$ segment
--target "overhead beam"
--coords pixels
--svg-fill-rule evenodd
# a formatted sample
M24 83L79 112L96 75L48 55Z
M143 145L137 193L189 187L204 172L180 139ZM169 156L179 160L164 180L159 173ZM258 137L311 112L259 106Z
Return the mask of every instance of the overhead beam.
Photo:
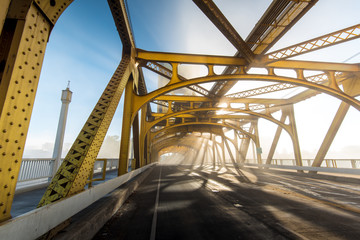
M309 61L289 60L278 60L280 61L273 62L266 65L268 67L278 68L293 69L315 70L326 71L333 71L348 72L348 71L352 72L356 72L360 71L360 64L349 64L343 63L321 62Z
M264 94L280 91L290 89L298 86L288 83L281 83L279 84L274 84L262 87L252 89L235 93L226 95L225 97L234 98L242 98L251 97ZM314 82L321 84L328 81L327 76L326 74L319 74L305 78L309 81Z
M287 58L296 56L316 50L331 46L351 40L356 39L360 37L360 24L359 24L340 30L315 38L278 50L265 55L271 60L285 59Z
M270 5L259 21L257 23L247 38L246 41L251 47L255 54L263 54L267 51L287 32L315 5L318 0L297 1L281 0L274 0Z
M241 54L245 58L248 63L250 63L254 60L255 56L252 51L246 43L241 37L231 24L222 13L220 10L212 0L192 0L203 12L209 19L218 29L232 44Z
M124 56L114 74L83 127L80 132L61 165L44 194L38 206L43 206L75 194L83 190L86 184L102 143L112 119L125 87L132 70L133 64L128 56Z
M221 65L226 65L243 66L247 64L246 59L239 57L231 57L221 56L207 55L185 54L175 53L155 52L145 51L137 48L137 54L136 59L141 60L153 61L158 62L178 63L197 64Z
M125 4L123 0L108 0L108 3L112 14L114 19L115 24L122 42L123 53L129 54L131 53L131 49L135 49L135 43L132 32L131 27L126 10L126 8Z
M266 104L284 104L288 103L288 101L284 99L277 99L257 98L240 98L224 97L218 102L222 103L226 102L227 103L252 103L261 104L259 103ZM163 95L156 97L155 100L167 101L184 102L211 102L215 100L206 97L196 96L186 96L166 95Z
M144 66L146 68L168 79L171 79L172 77L172 71L164 66L155 62L148 61ZM208 90L198 85L190 85L192 86L188 86L187 88L204 96L211 96L211 95ZM179 79L183 81L184 81L188 80L184 77L178 74Z
M318 0L300 1L278 0L273 0L271 4L248 36L245 41L250 47L255 54L263 54L267 52L298 20L315 5ZM224 96L235 84L235 82L218 82L211 88L210 92L218 96ZM230 66L224 70L223 74L231 74L235 69L234 67ZM237 57L241 56L241 52L238 52L234 55Z

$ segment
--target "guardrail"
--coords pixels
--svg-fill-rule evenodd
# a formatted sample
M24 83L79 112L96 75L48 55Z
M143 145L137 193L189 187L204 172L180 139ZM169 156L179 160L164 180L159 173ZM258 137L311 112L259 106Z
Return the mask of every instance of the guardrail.
M324 159L320 167L325 168L343 168L360 169L360 159ZM296 162L295 159L273 159L271 163L271 165L284 166L296 166ZM314 159L302 159L303 166L306 167L311 167L313 163ZM250 159L249 159L245 162L251 164L256 164L258 160Z
M24 158L22 161L21 167L18 179L18 183L22 184L31 183L36 180L43 179L45 182L47 178L50 180L52 176L52 170L54 163L54 159L48 158ZM114 170L118 168L118 158L100 158L95 162L94 167L93 174L103 173L103 178L93 179L91 175L89 183L91 185L93 181L103 180L106 171ZM320 167L325 168L353 169L360 169L360 159L325 159ZM296 166L296 163L294 159L273 159L271 165L278 166ZM314 160L312 159L303 159L302 161L304 167L311 167ZM256 164L256 160L250 159L245 162L248 164Z
M52 178L52 171L55 160L50 158L23 158L18 179L18 182L23 182L46 178ZM94 165L94 173L98 173L103 171L104 164L106 160L106 171L114 170L118 168L118 159L114 158L101 158L97 159Z
M54 159L48 158L37 159L33 158L24 158L22 161L18 179L18 182L23 182L35 180L45 178L51 178L52 168L54 161Z
M54 203L48 205L44 207L38 208L22 215L8 220L4 222L0 225L0 239L11 239L15 240L32 239L36 239L63 222L101 198L118 187L132 179L146 170L155 164L150 164L132 171L128 173L105 182L101 184L85 190L77 194Z
M346 168L339 168L323 167L319 167L299 166L279 165L275 165L261 164L262 165L256 164L246 163L244 164L240 164L240 166L253 167L257 167L267 169L281 169L294 170L301 171L316 172L321 172L334 173L343 174L360 175L360 169Z

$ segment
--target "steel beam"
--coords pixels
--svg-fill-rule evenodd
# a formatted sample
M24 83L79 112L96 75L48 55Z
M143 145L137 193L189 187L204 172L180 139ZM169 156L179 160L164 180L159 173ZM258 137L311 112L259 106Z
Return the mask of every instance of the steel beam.
M312 165L312 167L320 167L332 143L350 107L347 103L343 102L342 102L339 107L339 108L325 137L319 149Z
M108 0L108 3L112 14L114 19L115 24L122 42L123 55L124 54L131 54L131 50L136 48L135 43L132 32L131 25L129 21L127 13L125 4L123 0Z
M312 167L320 167L333 141L350 107L347 103L343 102L340 105L338 110L322 143L319 149L312 165ZM359 78L357 78L344 84L344 90L350 94L356 93L357 91L356 85L359 80Z
M192 0L203 12L209 19L218 29L232 44L241 54L245 58L248 63L250 63L254 60L255 56L250 48L240 36L231 24L217 7L215 3L211 0Z
M144 67L164 77L168 79L171 79L172 77L172 71L169 69L155 62L151 62L149 60L145 65ZM204 96L206 96L210 97L211 95L208 90L198 85L193 85L186 87L189 89ZM183 81L186 81L187 79L180 75L178 75L179 79Z
M331 71L348 72L346 71L355 72L359 72L360 70L360 65L358 64L335 63L327 62L304 61L295 60L280 60L275 62L269 63L265 66L270 67L276 68L295 69L312 70L327 71Z
M128 172L129 149L130 137L131 126L133 122L132 116L133 114L132 110L133 98L133 85L134 83L132 78L130 78L126 84L125 95L123 113L122 129L120 147L119 165L118 172L118 176L120 176Z
M246 44L250 46L251 50L256 54L264 54L287 32L291 29L293 25L313 7L318 0L300 1L278 0L273 0L271 4L245 40ZM218 96L223 96L234 86L235 82L225 82L221 83L217 83L211 88L210 92ZM224 70L223 74L230 74L236 69L230 66ZM238 57L242 54L238 52L234 55Z
M259 21L257 23L247 38L246 42L251 45L251 49L253 49L255 54L262 54L269 50L272 46L302 18L305 14L307 12L315 5L318 0L300 1L274 0L270 5Z
M296 125L294 109L293 105L290 105L286 107L286 109L288 112L289 121L289 125L291 128L291 130L292 134L290 135L292 139L294 152L294 155L297 167L298 166L302 166L302 159L301 155L300 146L298 138L297 129Z
M262 163L262 159L261 155L262 151L260 143L260 140L258 126L258 121L254 122L254 128L255 142L254 140L256 148L255 152L256 150L257 161L260 166Z
M266 164L271 164L275 151L277 145L281 134L282 128L279 126L278 125L276 132L271 146L267 157ZM281 114L280 122L285 123L285 121L288 115L283 111L282 112L282 116Z
M25 143L34 102L46 46L50 30L51 24L39 9L34 4L28 4L24 13L19 15L15 14L12 19L7 19L2 30L0 41L0 61L3 64L0 70L0 152L1 156L0 165L0 222L10 218L10 212L15 191L16 183L20 169ZM12 10L10 8L7 16Z
M140 60L144 60L154 62L180 63L184 64L188 64L221 65L226 65L243 66L247 64L244 58L238 57L232 57L222 56L208 55L186 54L175 53L155 52L145 51L137 48L137 54L136 59L140 61Z
M275 84L257 88L252 89L236 93L225 95L225 97L236 98L243 98L256 96L269 93L285 90L297 87L296 85L287 83L282 83L280 84ZM327 75L325 74L317 74L317 75L306 77L307 81L314 82L320 84L322 84L328 81Z
M230 94L229 97L227 96L220 99L219 98L219 102L224 103L236 103L267 104L284 104L288 103L288 100L283 99L279 99L257 98L247 98L234 97ZM216 100L207 97L195 96L188 96L184 95L180 96L174 95L161 95L157 97L156 96L155 100L165 101L182 102L186 103L191 102L213 102Z
M337 84L335 80L331 81L333 82L327 86L307 81L303 76L303 72L300 68L298 71L299 78L294 78L271 75L247 74L236 74L219 76L217 75L213 75L206 77L201 78L197 78L183 82L174 80L170 82L167 86L156 90L146 95L142 96L136 96L136 100L134 106L136 111L138 111L142 105L161 95L176 89L188 86L190 85L208 82L244 80L251 80L264 81L269 82L269 81L286 83L290 83L320 91L326 93L335 97L350 104L356 108L356 109L360 110L360 101L352 97L341 91ZM335 79L333 71L329 71L329 76Z
M358 24L353 26L337 31L306 41L297 44L266 54L270 61L273 60L284 59L296 56L316 50L331 46L351 40L356 39L360 37L360 24Z
M137 114L132 124L133 136L133 146L134 150L135 166L132 166L132 170L137 169L141 167L140 164L140 157L139 140L139 119L138 114Z
M235 168L236 166L236 162L231 150L231 149L228 142L227 141L226 137L225 136L223 132L222 134L222 140L228 151L228 153L232 162ZM225 151L225 149L222 150Z
M4 0L0 2L0 35L1 35L3 27L5 22L9 7L11 0Z
M93 165L95 161L108 128L110 124L131 72L130 59L128 56L124 55L119 65L85 124L69 151L59 169L47 189L38 206L40 207L56 201L79 192L83 190Z

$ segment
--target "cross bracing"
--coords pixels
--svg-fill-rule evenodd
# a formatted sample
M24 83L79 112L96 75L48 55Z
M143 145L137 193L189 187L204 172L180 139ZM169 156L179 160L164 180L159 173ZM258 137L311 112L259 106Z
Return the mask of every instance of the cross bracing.
M282 0L273 0L247 36L243 38L227 17L212 0L193 0L194 4L236 50L232 56L164 52L139 49L136 45L136 35L133 31L127 2L122 0L107 0L122 43L123 53L119 65L75 141L39 204L43 206L83 191L121 96L125 97L118 175L126 174L128 167L130 132L132 128L135 161L133 168L137 168L156 161L159 153L175 145L195 150L201 146L189 143L210 132L209 141L214 148L230 149L232 145L236 150L235 156L229 151L233 164L244 163L251 142L255 144L257 164L263 163L258 125L259 118L276 124L277 130L265 163L271 163L282 129L291 137L296 165L301 166L302 160L294 109L295 104L320 94L326 94L343 101L319 150L313 166L320 166L349 108L360 110L360 102L357 97L360 93L360 63L350 64L339 61L331 63L315 60L292 59L299 55L324 49L350 41L357 41L360 34L359 25L351 26L273 51L272 47L286 35L312 8L316 8L317 0L296 1ZM1 183L0 200L0 221L10 218L10 211L18 174L45 48L50 32L63 11L71 4L72 0L44 1L22 1L13 0L2 3L0 18L1 44L0 55L2 63L0 93L0 124L1 130L0 147L1 151L0 174ZM152 71L168 81L163 85L149 92L143 68ZM206 69L201 76L189 77L180 68L185 65L200 66ZM235 84L251 83L247 89L230 93ZM298 89L297 93L289 97L284 96L284 92L290 89ZM289 75L280 73L285 69L294 72ZM150 105L154 103L159 106L156 112ZM234 133L233 140L227 136L228 131ZM218 143L214 136L219 136L222 140ZM320 73L308 75L315 70ZM261 73L252 71L261 68Z

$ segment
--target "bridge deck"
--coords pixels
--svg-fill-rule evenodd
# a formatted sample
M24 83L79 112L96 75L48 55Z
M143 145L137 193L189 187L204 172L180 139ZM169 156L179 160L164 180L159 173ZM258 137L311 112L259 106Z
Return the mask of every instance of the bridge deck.
M94 239L150 239L205 239L360 239L360 194L359 179L348 180L344 178L319 176L313 177L303 174L290 174L279 171L261 171L254 169L241 170L237 171L233 168L214 169L210 167L168 166L159 165L150 174L144 182L107 224L98 233Z

